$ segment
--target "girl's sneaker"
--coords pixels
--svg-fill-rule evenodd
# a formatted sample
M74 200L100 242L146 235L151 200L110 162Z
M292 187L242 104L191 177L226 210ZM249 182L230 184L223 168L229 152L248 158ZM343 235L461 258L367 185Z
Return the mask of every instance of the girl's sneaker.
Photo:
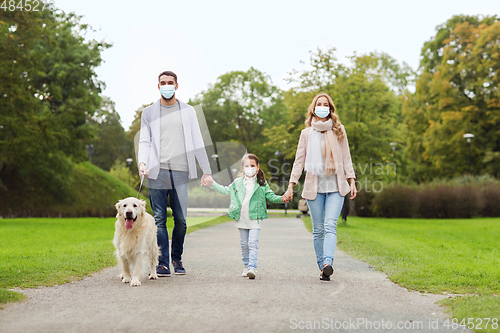
M247 276L249 269L246 267L245 267L242 274L242 277L248 277L248 274Z
M250 279L255 279L256 273L256 272L253 268L249 268L248 271L247 275L249 278Z

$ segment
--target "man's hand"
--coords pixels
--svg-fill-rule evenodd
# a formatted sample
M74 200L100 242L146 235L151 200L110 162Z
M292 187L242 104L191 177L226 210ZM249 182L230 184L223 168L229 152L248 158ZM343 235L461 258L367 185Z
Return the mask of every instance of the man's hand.
M208 174L204 174L201 179L201 186L212 187L213 183L213 180L212 175Z
M146 178L148 177L148 171L146 166L142 161L139 166L139 175L141 178L144 174L145 179Z

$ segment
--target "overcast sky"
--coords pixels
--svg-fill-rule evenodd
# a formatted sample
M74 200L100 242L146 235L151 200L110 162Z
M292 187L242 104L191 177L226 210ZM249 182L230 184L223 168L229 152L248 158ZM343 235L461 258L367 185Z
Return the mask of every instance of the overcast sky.
M104 62L97 70L99 77L107 86L103 93L116 103L116 110L120 114L124 128L128 130L135 112L141 105L156 101L159 97L157 86L157 75L164 70L173 70L178 75L179 89L176 96L184 102L204 90L222 74L235 70L248 70L251 66L270 75L273 83L283 89L287 89L286 77L290 71L306 69L309 62L309 52L318 48L336 47L338 60L345 61L346 56L376 51L385 52L399 61L408 63L414 70L418 68L421 46L435 34L435 28L457 14L482 15L500 15L500 1L477 0L366 1L297 1L293 0L215 1L158 0L152 1L54 0L56 7L65 11L83 15L82 22L92 25L97 31L87 36L99 40L103 39L114 46L102 53Z

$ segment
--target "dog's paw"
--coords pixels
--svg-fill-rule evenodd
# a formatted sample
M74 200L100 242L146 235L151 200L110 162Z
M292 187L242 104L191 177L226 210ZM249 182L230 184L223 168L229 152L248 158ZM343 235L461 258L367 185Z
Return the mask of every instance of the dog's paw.
M122 282L125 283L130 283L131 279L130 276L128 277L122 277Z
M141 286L141 283L137 277L134 277L130 283L131 286Z
M153 279L156 280L158 276L157 275L155 271L154 273L150 274L149 275L149 279Z

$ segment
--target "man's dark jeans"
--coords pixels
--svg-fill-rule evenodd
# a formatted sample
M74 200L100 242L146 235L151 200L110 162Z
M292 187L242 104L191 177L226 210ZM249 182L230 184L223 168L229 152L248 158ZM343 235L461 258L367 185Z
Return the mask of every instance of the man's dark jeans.
M154 216L157 228L157 241L161 251L159 258L159 266L163 265L168 267L170 258L169 251L169 239L166 225L167 217L167 198L170 197L170 204L174 221L174 227L172 233L172 240L171 245L172 249L171 256L173 261L181 261L186 231L186 222L188 198L188 172L172 170L161 169L156 180L148 179L150 190L149 188L150 201Z

